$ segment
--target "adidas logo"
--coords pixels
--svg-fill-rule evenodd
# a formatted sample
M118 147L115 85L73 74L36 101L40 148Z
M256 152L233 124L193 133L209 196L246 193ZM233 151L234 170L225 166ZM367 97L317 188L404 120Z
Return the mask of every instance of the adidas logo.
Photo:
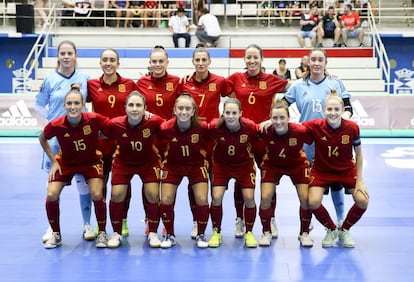
M26 126L28 127L37 126L37 119L32 117L31 113L26 105L23 100L20 100L15 103L15 105L10 106L8 110L1 115L0 120L0 126Z
M360 126L375 126L375 120L374 118L370 118L368 114L363 106L359 100L357 100L352 102L353 111L353 115L351 119L352 120L358 124Z

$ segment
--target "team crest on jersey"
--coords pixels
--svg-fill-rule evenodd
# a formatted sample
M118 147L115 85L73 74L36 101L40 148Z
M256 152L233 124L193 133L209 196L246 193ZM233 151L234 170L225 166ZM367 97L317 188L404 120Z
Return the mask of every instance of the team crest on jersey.
M259 89L263 90L267 89L267 85L266 81L260 81L259 84Z
M87 135L91 134L92 131L90 125L87 125L83 127L83 131L84 135Z
M125 84L119 84L118 87L118 91L121 93L126 92L126 88Z
M191 137L191 143L198 143L199 141L199 134L192 134Z
M350 142L350 136L348 135L344 135L343 134L341 143L344 144L349 144Z
M296 146L297 144L297 138L289 138L289 146Z
M210 92L215 92L217 90L216 83L210 83L208 87Z
M174 87L173 83L169 82L167 82L166 85L166 90L169 91L173 91Z
M240 137L240 143L247 143L248 137L248 135L244 134L243 133Z
M143 138L149 138L151 136L151 132L150 129L146 128L148 129L144 129L142 133L143 134Z

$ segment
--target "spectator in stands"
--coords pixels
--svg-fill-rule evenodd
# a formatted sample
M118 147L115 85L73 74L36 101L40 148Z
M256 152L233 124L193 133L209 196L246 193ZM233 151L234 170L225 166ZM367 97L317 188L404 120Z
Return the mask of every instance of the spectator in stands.
M91 13L91 7L92 9L91 1L89 0L76 0L75 4L74 11L76 26L89 26L90 24L90 20L88 19Z
M286 9L289 5L289 1L276 1L275 4L275 9L281 21L282 25L285 25L286 21L287 10Z
M158 27L160 22L160 14L158 8L158 1L150 0L148 0L144 2L144 15L143 17L144 27ZM151 25L149 25L149 21L151 17L152 18Z
M263 0L260 4L261 15L262 19L262 26L268 26L269 21L270 21L270 25L274 25L273 19L270 19L275 16L275 6L273 1L267 0Z
M206 7L201 10L201 16L197 25L196 35L199 41L205 44L206 47L217 47L218 41L221 35L221 29L217 17L209 13L209 11Z
M125 17L124 23L124 27L128 27L129 20L128 19L131 15L129 10L129 0L116 0L111 2L112 8L116 9L115 10L116 22L116 27L120 27L121 18L124 17Z
M107 9L108 11L109 5L109 0L92 0L91 2L92 10L91 14L91 18L97 18L95 19L91 19L89 23L93 26L103 26L104 24L104 18L108 16Z
M36 6L37 13L39 14L40 18L38 22L39 27L40 26L44 26L43 25L48 23L47 20L47 16L45 10L44 10L47 0L36 0L35 4Z
M174 9L173 7L175 2L173 1L161 1L161 6L160 17L162 18L161 23L160 22L161 27L167 27L168 21L174 14Z
M303 1L292 1L288 2L289 13L288 22L288 26L291 26L294 18L299 18L299 20L303 12L303 7L304 9L305 5Z
M286 64L287 64L285 59L280 59L278 63L279 64L279 68L276 68L273 72L274 75L278 76L283 79L287 80L291 80L291 73L289 69L287 67L286 69Z
M204 0L193 0L193 7L194 11L193 22L195 24L197 24L199 19L201 15L201 10L205 8L206 8L206 1Z
M178 39L180 38L184 38L185 40L185 46L186 48L190 47L191 36L189 32L190 28L190 24L188 18L184 15L185 9L181 7L178 7L176 14L171 17L169 21L168 26L169 30L174 34L172 36L175 48L179 48L179 44Z
M61 19L61 26L73 26L75 25L75 21L73 20L75 3L76 3L76 0L62 0L63 10L62 8L61 14L62 18Z
M333 47L340 47L341 45L339 42L340 37L341 33L340 23L339 22L333 6L329 6L326 13L323 17L318 26L317 34L318 40L318 47L323 47L323 38L332 38L334 41Z
M347 45L347 41L348 37L352 38L354 37L358 37L359 41L359 47L364 47L363 39L364 37L364 31L362 27L361 29L361 21L359 16L358 13L353 11L352 8L352 4L345 4L344 9L344 13L341 17L342 34L342 38L344 47L348 46Z
M300 23L301 29L298 35L298 39L300 46L304 48L306 45L305 39L308 38L311 40L311 47L314 47L316 42L316 34L318 26L319 21L318 12L318 8L315 6L309 9L308 13L305 13L301 15Z
M142 24L141 19L140 19L143 14L144 8L144 1L130 1L129 10L129 15L133 18L131 19L130 20L130 26L133 27L140 27Z
M332 6L337 9L341 6L340 5L339 0L325 0L325 3L324 8L326 9L328 7Z
M298 66L295 70L295 75L297 79L299 79L303 77L304 73L306 73L309 69L309 56L306 55L302 57L299 67Z

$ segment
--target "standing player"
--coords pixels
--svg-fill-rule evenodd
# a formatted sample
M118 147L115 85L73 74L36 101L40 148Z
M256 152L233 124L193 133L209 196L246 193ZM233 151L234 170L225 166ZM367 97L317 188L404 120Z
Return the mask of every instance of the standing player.
M336 90L338 94L343 100L345 107L343 117L349 119L352 115L352 107L350 103L351 96L346 89L343 83L339 78L332 76L328 76L326 72L327 56L325 50L318 48L314 48L309 55L309 69L302 78L294 82L287 92L284 98L289 104L296 103L298 109L301 115L299 121L301 122L324 117L323 111L326 99L332 89ZM331 185L331 195L335 208L337 216L338 226L340 226L344 218L344 196L342 186L338 185ZM311 165L314 159L315 153L314 144L308 145L304 144L304 150Z
M253 44L246 47L244 55L244 60L246 67L246 72L238 72L229 76L227 80L231 81L235 97L240 100L243 111L243 116L252 120L257 123L267 120L275 94L284 92L288 85L288 81L280 78L272 74L268 74L262 71L263 55L262 47ZM243 199L239 192L242 190L235 188L234 192L236 211L237 216L236 221L236 226L235 237L243 237L244 232L243 213ZM264 153L264 144L259 142L255 150L255 155L257 164L261 164L261 158ZM277 228L273 218L272 220L272 233L273 237L277 238ZM274 208L276 204L276 199L274 199Z
M189 93L194 99L197 105L199 118L209 123L211 120L220 116L219 111L220 100L231 92L231 86L225 78L212 73L208 70L211 63L210 52L204 47L197 47L193 53L192 62L195 68L195 71L192 76L185 80L182 87L184 93ZM197 224L195 220L195 213L194 211L195 207L194 196L191 187L189 187L189 198L193 216L193 226L191 236L194 240L197 234ZM210 163L211 152L207 152L207 159Z
M272 238L271 229L271 218L274 212L271 205L272 199L276 192L276 187L283 175L289 176L296 188L300 204L299 214L300 216L300 228L299 239L302 246L307 247L313 246L313 242L309 237L309 226L311 219L311 212L308 207L309 163L302 148L304 143L310 144L313 140L306 128L302 125L289 122L289 112L287 103L278 99L272 107L270 112L271 128L266 132L261 132L260 136L266 145L266 154L263 159L262 167L261 186L261 199L259 215L263 226L263 233L258 245L265 246L270 246Z
M125 198L133 176L136 174L140 176L143 182L145 198L147 199L146 208L149 230L148 239L151 247L160 247L161 243L158 237L157 232L159 221L159 194L160 174L161 164L158 152L153 145L156 134L160 125L164 120L155 114L150 117L145 116L146 105L144 97L137 91L132 91L128 97L126 103L126 115L118 117L112 119L107 127L104 131L104 135L112 138L116 141L117 148L112 165L112 188L110 204L109 203L111 221L114 232L108 243L108 247L113 248L117 248L122 242L122 221L124 213L124 207L123 202Z
M368 190L362 178L363 160L359 127L355 122L341 118L344 112L344 103L342 98L333 90L331 95L326 98L324 109L326 118L309 121L302 123L310 129L315 143L315 158L311 173L311 181L309 185L309 206L318 221L326 227L327 231L326 235L322 242L322 247L332 247L337 236L341 240L344 247L352 248L356 245L351 236L349 230L362 216L368 207L369 197ZM338 182L342 184L348 193L352 194L354 202L338 231L337 227L322 204L324 191L328 189L330 185Z
M254 198L255 184L256 174L252 149L258 140L258 126L252 121L242 117L242 110L240 101L234 98L230 98L224 102L223 109L223 113L221 118L213 120L210 125L211 129L211 138L214 140L212 162L212 200L210 210L213 227L213 233L208 243L209 247L219 247L222 241L221 226L222 218L223 214L222 203L227 184L232 177L240 184L234 189L241 189L241 193L244 201L244 214L246 229L244 236L246 247L257 247L257 242L253 233L253 227L256 216L256 206Z
M100 60L100 66L103 72L102 76L88 81L88 91L87 102L92 102L93 111L101 114L109 118L125 115L125 110L126 98L132 91L136 89L135 82L131 79L121 77L117 72L120 65L119 56L118 52L113 49L106 49L101 53ZM115 150L115 141L112 139L100 139L98 145L98 149L102 152L104 165L103 168L105 178L104 179L104 194L106 197L106 184L109 178L112 164L112 156ZM125 206L122 224L122 236L128 236L129 234L127 220L127 214L131 196L131 192L129 187L125 202Z
M167 144L162 170L161 199L160 212L167 234L164 240L161 244L161 248L169 248L176 244L174 228L174 206L178 186L186 175L193 190L196 204L195 215L197 223L197 229L198 233L196 239L197 247L202 248L209 247L204 234L208 220L209 215L208 196L208 169L206 165L205 151L209 136L208 127L206 122L198 120L197 107L194 100L190 94L182 94L177 99L174 108L175 117L163 123L160 128L159 135L162 142Z
M71 88L72 83L80 85L81 91L84 101L86 100L87 90L87 82L89 79L89 75L81 71L76 68L77 60L77 50L75 44L67 39L58 44L57 65L56 71L47 77L43 82L40 90L36 97L36 111L43 117L50 121L65 114L64 101L65 96ZM76 184L80 195L80 204L83 221L83 236L85 240L95 240L95 235L90 224L91 211L92 205L90 192L87 184L82 175L75 175ZM52 164L51 161L46 154L43 154L42 169L49 172ZM56 138L48 140L53 154L57 154L59 150L59 145ZM42 238L44 243L52 236L52 230L50 226Z
M52 229L52 234L45 243L44 248L55 248L61 244L61 234L59 216L59 199L64 186L70 184L72 179L75 174L82 174L88 182L94 204L97 223L99 227L99 233L95 243L98 248L107 247L107 243L108 239L105 231L106 221L106 206L102 191L103 185L103 176L101 155L97 149L97 143L99 134L109 120L105 117L95 113L91 113L81 112L84 106L84 102L79 85L74 85L64 98L64 108L67 113L66 115L56 118L49 122L39 136L39 141L44 151L52 162L49 174L49 179L46 203L46 210L49 222ZM56 137L60 146L59 153L55 156L47 140Z

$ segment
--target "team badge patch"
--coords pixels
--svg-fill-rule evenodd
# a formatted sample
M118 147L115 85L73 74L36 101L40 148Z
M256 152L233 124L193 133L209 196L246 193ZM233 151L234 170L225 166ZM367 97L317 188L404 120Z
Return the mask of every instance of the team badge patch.
M127 91L126 90L125 84L119 84L118 87L118 92L122 93Z
M348 135L344 135L343 134L341 143L344 144L349 144L350 142L350 136Z
M296 146L297 144L297 138L289 138L289 146Z
M83 127L83 131L84 135L87 135L91 134L92 131L90 125L87 125Z
M263 90L267 89L267 85L266 81L260 81L259 84L259 89Z
M240 135L240 143L246 143L248 139L248 135L244 134L242 135Z
M191 137L191 143L198 143L199 141L199 134L192 134Z
M166 90L169 91L173 91L174 87L173 83L169 82L167 82L166 85Z
M151 136L151 132L150 129L146 128L148 129L144 129L142 133L143 134L143 138L149 138Z
M216 83L210 83L208 87L210 92L215 92L217 90Z

